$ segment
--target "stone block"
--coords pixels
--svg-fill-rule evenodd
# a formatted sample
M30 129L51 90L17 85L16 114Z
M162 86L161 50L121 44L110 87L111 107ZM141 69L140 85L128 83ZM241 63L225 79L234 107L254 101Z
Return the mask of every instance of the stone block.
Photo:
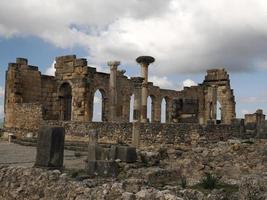
M109 155L109 159L112 160L116 160L117 159L116 155L117 157L117 146L116 145L112 145L110 149Z
M64 153L64 147L65 131L63 127L53 126L44 126L40 128L38 133L37 150L35 165L37 167L41 167L55 169L60 169L63 167Z
M116 177L117 176L119 172L119 168L118 164L114 161L102 160L99 160L95 161L87 161L86 167L86 171L88 175L93 176L112 176Z
M102 150L101 146L100 146L97 144L89 143L88 148L88 161L91 161L100 160L102 155Z
M117 146L116 153L116 158L119 159L124 162L131 163L136 162L137 158L136 148L135 147L123 146Z

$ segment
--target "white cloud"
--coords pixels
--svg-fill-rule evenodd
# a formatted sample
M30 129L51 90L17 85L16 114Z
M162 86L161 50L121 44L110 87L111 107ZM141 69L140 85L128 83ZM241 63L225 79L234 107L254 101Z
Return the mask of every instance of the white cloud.
M116 58L126 64L133 64L136 57L140 55L147 54L154 56L156 60L155 72L165 75L184 72L202 72L208 68L213 68L217 66L225 66L233 71L244 71L267 62L267 51L266 46L267 42L267 28L265 24L267 20L267 0L238 0L234 1L224 0L207 0L203 1L187 0L150 0L142 1L130 0L126 1L122 0L111 1L101 0L59 0L55 1L49 0L44 1L38 0L12 0L12 4L7 0L0 0L0 36L8 37L17 36L37 36L59 47L72 47L77 45L88 50L90 62L97 65Z
M3 97L4 97L5 93L5 92L4 88L0 86L0 98Z
M52 76L56 75L55 74L55 70L56 72L55 67L56 66L54 66L56 62L54 60L53 62L49 68L48 67L44 74Z
M195 86L198 84L196 83L192 80L191 79L187 79L183 81L183 87L188 87Z
M150 76L149 79L150 82L153 82L154 86L159 86L161 88L167 89L171 89L175 88L175 86L172 81L169 80L166 76L160 77L153 75L154 76Z

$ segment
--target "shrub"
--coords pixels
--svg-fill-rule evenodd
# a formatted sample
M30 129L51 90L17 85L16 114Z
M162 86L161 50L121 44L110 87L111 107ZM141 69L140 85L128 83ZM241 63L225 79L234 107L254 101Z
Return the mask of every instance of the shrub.
M180 183L182 188L186 188L187 186L187 180L186 176L181 176L181 182Z
M210 173L206 173L204 177L201 179L200 184L204 189L211 189L211 190L215 188L217 185L219 181L219 178L217 176L213 175Z

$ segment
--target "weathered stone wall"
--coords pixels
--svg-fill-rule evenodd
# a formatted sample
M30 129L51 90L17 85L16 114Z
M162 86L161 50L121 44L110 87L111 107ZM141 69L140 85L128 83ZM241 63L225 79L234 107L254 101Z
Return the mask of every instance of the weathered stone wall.
M38 122L40 116L38 112L27 113L23 116L15 114L17 111L13 108L15 104L33 103L40 104L43 120L55 120L87 122L91 122L93 117L94 97L96 90L100 90L102 97L102 122L129 122L130 116L130 105L131 95L134 95L134 120L142 120L142 122L147 122L147 105L143 105L147 101L146 97L150 96L152 100L151 105L151 123L161 123L162 110L161 105L164 98L166 102L166 123L198 123L202 125L212 122L216 123L216 102L219 101L222 106L222 124L226 124L230 125L235 116L235 104L233 92L230 87L230 81L229 76L224 69L220 69L208 70L207 74L203 83L192 87L186 87L181 91L162 89L150 82L146 82L144 87L144 78L138 77L129 78L124 75L124 71L110 66L111 74L107 73L97 72L95 68L87 66L87 60L82 58L78 58L74 55L56 57L55 70L56 68L55 76L50 76L42 75L37 67L28 65L27 59L21 58L17 58L16 63L10 63L6 76L5 113L5 128L11 128L24 129L24 124L20 128L17 122L33 118L38 119L30 122L31 125ZM161 125L158 130L164 130L165 125ZM152 124L147 128L154 130ZM178 107L176 102L183 102ZM37 127L40 125L36 124L33 126Z
M43 118L42 113L42 108L40 104L36 103L21 103L17 104L13 104L13 110L14 116L17 116L13 119L13 123L12 127L5 128L5 130L9 132L13 132L18 136L24 135L30 132L36 132L39 128L39 126Z
M9 63L8 70L6 73L6 77L5 100L5 127L9 128L14 127L14 122L18 116L14 112L14 104L19 103L39 103L41 96L41 73L39 72L37 67L28 65L27 59L21 58L17 58L15 63Z
M211 141L217 141L224 140L235 137L242 137L242 134L240 134L240 127L237 125L211 125L203 126L196 124L184 123L175 123L171 124L165 123L140 123L140 135L141 145L160 145L164 144L173 145L180 143L186 143L191 144L205 142L208 140ZM78 136L87 136L90 129L99 129L99 141L102 142L113 143L122 142L126 143L131 144L132 134L132 123L111 123L107 122L103 123L97 122L88 122L84 123L80 122L49 121L48 121L43 121L43 124L50 125L57 125L65 127L66 134Z
M57 93L56 82L55 78L52 76L41 75L41 94L42 96L40 100L42 102L43 112L43 116L45 120L50 119L55 119L53 120L59 119L59 113L56 111L58 110L57 107L59 106L58 101Z

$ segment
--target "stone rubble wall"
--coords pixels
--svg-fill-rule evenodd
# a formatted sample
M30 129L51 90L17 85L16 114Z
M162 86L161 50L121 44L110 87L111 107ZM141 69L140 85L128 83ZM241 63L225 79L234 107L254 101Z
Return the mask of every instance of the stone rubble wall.
M42 107L40 104L36 103L18 103L13 105L13 110L14 116L17 116L13 119L13 123L12 128L5 128L5 131L10 132L12 132L16 134L16 136L20 136L26 134L26 133L35 132L39 129L39 125L41 122L43 117L42 114Z
M173 124L151 123L140 123L140 133L141 145L158 145L165 144L174 145L178 143L187 143L191 144L208 141L215 141L226 140L230 138L237 137L241 137L240 130L240 126L226 125L211 125L203 126L196 124L187 124L177 123ZM99 130L99 142L110 143L125 143L130 144L132 139L132 123L125 123L93 122L74 122L52 121L43 121L43 124L50 125L57 125L62 126L66 129L66 134L77 136L86 137L90 129L95 129Z

